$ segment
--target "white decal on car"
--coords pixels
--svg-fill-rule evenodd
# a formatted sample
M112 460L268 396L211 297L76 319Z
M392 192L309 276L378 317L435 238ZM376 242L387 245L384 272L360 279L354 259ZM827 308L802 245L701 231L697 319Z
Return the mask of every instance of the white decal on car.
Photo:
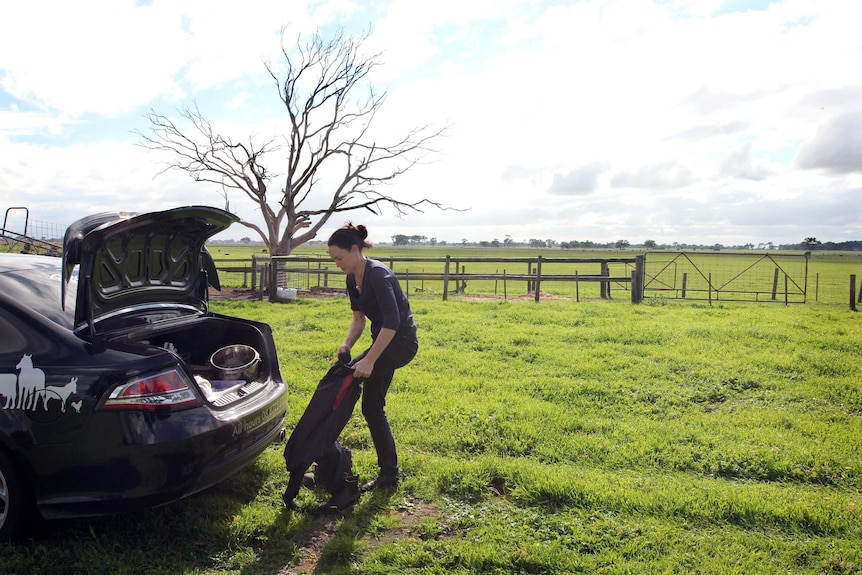
M7 409L13 405L17 397L17 375L13 373L0 373L0 396L7 398L3 409Z
M31 355L25 354L16 366L20 370L18 378L18 407L24 409L31 409L35 410L37 398L45 388L45 373L40 369L34 368Z
M62 386L55 386L51 385L47 386L43 392L43 406L46 412L48 409L48 400L51 399L52 394L60 399L62 412L65 413L65 403L71 395L77 391L77 378L73 377L70 382Z
M22 409L35 411L41 406L47 412L49 408L49 399L59 399L61 412L65 413L66 404L70 398L77 390L77 378L73 378L64 385L46 385L44 372L40 369L34 367L31 354L24 354L16 366L19 371L17 375L13 373L0 373L0 395L6 399L2 409ZM76 412L80 413L81 401L71 403Z

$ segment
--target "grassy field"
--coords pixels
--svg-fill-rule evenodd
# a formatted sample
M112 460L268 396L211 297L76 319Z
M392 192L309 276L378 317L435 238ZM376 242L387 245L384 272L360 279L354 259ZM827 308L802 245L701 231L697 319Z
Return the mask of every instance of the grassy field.
M448 255L453 259L471 257L534 258L538 255L553 258L630 258L647 253L648 271L657 272L670 257L640 250L575 250L516 248L497 249L453 246L419 246L407 247L377 246L367 254L388 263L387 258L443 258ZM857 297L862 279L862 252L814 251L811 256L806 271L803 257L789 264L791 274L805 288L807 280L806 301L810 303L849 303L849 279L851 274L857 275ZM770 262L761 262L752 267L759 256L771 255L777 258L801 256L802 252L752 250L737 256L722 252L720 256L709 250L689 252L691 257L704 267L703 273L713 273L716 285L739 274L741 279L756 281L761 289L768 289L771 284L774 267ZM501 299L518 298L527 295L526 282L509 281L505 289L501 281L471 281L464 296L491 296ZM576 295L585 300L599 299L599 283L581 283L577 289L572 282L542 282L542 292L573 299ZM258 249L246 246L209 246L219 266L230 265L229 259L249 260L254 255L265 259L267 255ZM478 263L464 263L470 273L524 273L528 271L524 264ZM596 274L600 271L599 264L546 264L542 273ZM414 263L400 263L394 268L403 279L406 271L443 273L443 264ZM322 245L306 246L296 249L295 255L321 257L321 266L335 269ZM423 281L407 282L413 295L419 287L439 297L443 290L442 282ZM240 287L250 279L243 274L222 274L222 285L230 287ZM622 264L611 264L611 276L631 276L631 267ZM613 285L616 299L629 299L628 285ZM648 289L646 298L664 296ZM697 275L689 269L692 285L698 280ZM336 286L343 287L343 280L337 275Z
M279 445L274 445L246 471L207 492L172 505L138 514L48 523L34 538L0 547L2 573L208 574L269 575L293 573L541 574L590 573L838 574L862 572L862 317L847 308L848 274L862 274L859 256L814 254L810 275L819 274L819 298L804 305L698 303L649 299L637 306L623 301L441 301L438 293L411 294L421 340L420 356L397 374L387 406L400 453L404 479L396 490L363 497L352 511L331 519L313 514L324 493L302 490L297 511L284 510L280 497L287 480ZM279 303L214 301L214 310L269 322L274 329L284 377L290 384L288 432L296 422L348 326L350 309L342 296ZM343 435L364 480L377 471L370 437L357 409Z

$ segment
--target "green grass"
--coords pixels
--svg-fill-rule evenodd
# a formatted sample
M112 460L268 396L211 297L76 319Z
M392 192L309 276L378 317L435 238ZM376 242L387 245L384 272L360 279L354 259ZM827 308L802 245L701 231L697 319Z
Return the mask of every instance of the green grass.
M364 496L354 510L324 527L312 512L325 494L302 490L297 513L282 509L280 495L287 482L280 445L274 445L246 471L207 492L169 506L137 514L49 523L37 538L0 547L0 569L5 573L93 573L276 574L306 560L310 534L324 535L314 573L483 573L608 573L821 574L862 573L862 315L847 310L847 278L860 260L813 258L811 267L820 272L820 301L802 305L686 303L651 299L638 306L622 301L440 301L438 293L411 296L422 344L417 360L398 372L388 399L388 411L399 448L404 478L396 491ZM350 311L343 296L275 304L260 302L213 302L216 311L267 321L273 328L289 393L288 432L295 424L347 329ZM377 471L370 437L357 409L342 436L363 479Z
M494 258L535 258L539 255L549 258L629 258L646 253L648 283L646 297L676 297L672 294L654 291L671 283L680 290L683 272L688 274L689 297L707 300L706 276L711 273L713 285L728 291L725 299L750 300L756 297L749 292L759 291L758 301L766 301L773 286L775 265L770 259L759 260L766 254L775 258L790 278L790 303L801 303L800 289L805 288L808 303L849 303L849 280L852 273L856 275L857 298L862 288L862 252L813 251L806 270L802 252L752 250L737 256L730 253L701 250L686 252L689 257L682 258L640 250L575 250L516 248L491 248L448 246L416 246L408 247L376 246L366 254L392 265L390 258L395 258L393 268L403 279L404 287L412 293L421 290L442 297L443 281L410 280L408 272L443 272L443 263L397 261L397 258L452 258L451 273L455 272L457 258L477 257ZM529 298L526 281L470 280L464 295L508 299ZM600 284L596 282L545 282L541 286L541 291L554 296L585 300L599 299ZM473 274L523 274L529 272L527 264L507 262L463 262L461 270ZM231 265L224 260L267 256L253 246L216 246L209 248L219 265ZM543 274L599 274L599 263L569 264L547 263L543 266ZM294 255L321 257L321 267L335 268L322 245L305 245L295 250ZM250 275L240 273L222 273L221 280L225 287L250 287ZM631 277L632 264L611 263L609 275ZM630 300L627 283L612 283L613 299ZM783 274L779 277L777 303L783 303ZM344 282L336 275L330 286L342 287ZM449 289L451 298L464 297L454 293L454 282ZM312 276L308 281L316 286L319 278ZM689 258L697 264L697 268L688 264ZM289 287L305 288L304 284Z
M341 522L320 554L318 573L788 573L849 573L862 571L862 460L859 456L862 416L861 317L838 306L707 305L655 302L645 304L548 302L534 303L449 301L417 296L413 300L423 348L416 361L400 371L389 397L389 413L400 449L405 479L391 498L368 496ZM308 513L323 495L303 490L298 514L282 510L279 496L287 480L278 446L273 446L253 467L225 484L178 504L136 515L51 523L48 536L0 548L4 568L11 573L274 573L302 557L303 535L314 520ZM274 328L285 378L291 383L289 426L295 423L346 328L349 313L344 298L283 304L225 302L214 305L220 311L268 321ZM374 474L374 456L367 431L357 412L342 435L364 477ZM395 528L388 512L430 500L435 510L410 532L380 543Z

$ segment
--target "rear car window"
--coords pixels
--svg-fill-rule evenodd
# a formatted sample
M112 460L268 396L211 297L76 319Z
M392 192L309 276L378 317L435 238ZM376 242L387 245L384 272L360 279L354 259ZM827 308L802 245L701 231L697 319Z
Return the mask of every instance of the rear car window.
M0 260L0 292L7 296L10 304L38 313L65 328L72 329L77 288L77 270L67 287L65 311L61 305L61 258L45 256L23 256L5 255Z
M18 325L5 315L0 308L0 331L3 335L0 339L0 357L7 355L18 357L26 351L27 343L26 338L19 328Z

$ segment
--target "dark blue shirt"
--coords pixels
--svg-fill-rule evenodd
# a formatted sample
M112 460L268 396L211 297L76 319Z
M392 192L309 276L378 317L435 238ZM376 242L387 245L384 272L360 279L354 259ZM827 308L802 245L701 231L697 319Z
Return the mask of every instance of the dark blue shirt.
M416 340L416 327L408 300L402 289L394 272L381 262L370 258L366 258L362 289L357 288L354 274L347 274L347 288L352 310L362 312L371 322L371 335L374 340L382 328L390 328L400 336Z

